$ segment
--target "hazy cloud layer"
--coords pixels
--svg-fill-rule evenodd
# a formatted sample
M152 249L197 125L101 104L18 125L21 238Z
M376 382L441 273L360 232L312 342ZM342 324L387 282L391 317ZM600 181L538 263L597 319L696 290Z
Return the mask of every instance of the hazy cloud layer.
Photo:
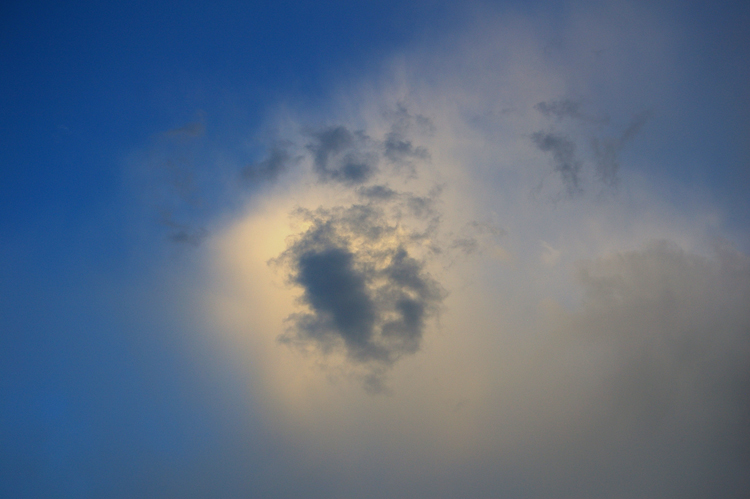
M662 24L648 27L648 13L617 4L603 14L581 12L561 31L559 44L534 22L493 20L463 35L449 50L415 51L394 62L393 78L349 90L323 123L297 115L285 126L289 157L301 158L273 183L219 239L220 284L228 291L215 304L217 322L246 346L248 371L264 381L258 389L268 425L283 436L297 467L328 495L356 495L361 489L373 497L745 497L750 485L745 470L750 449L750 362L750 261L716 235L726 235L719 213L687 188L676 205L661 177L625 160L625 147L647 157L647 144L638 135L668 138L672 130L652 129L647 110L669 96L671 86L643 89L661 78L671 51Z

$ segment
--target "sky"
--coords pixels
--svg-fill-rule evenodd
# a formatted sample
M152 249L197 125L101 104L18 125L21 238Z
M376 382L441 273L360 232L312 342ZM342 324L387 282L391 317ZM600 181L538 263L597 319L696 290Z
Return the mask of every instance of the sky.
M750 34L747 2L533 1L410 2L350 1L321 2L5 2L0 9L0 375L0 496L18 498L624 498L747 497L750 492Z

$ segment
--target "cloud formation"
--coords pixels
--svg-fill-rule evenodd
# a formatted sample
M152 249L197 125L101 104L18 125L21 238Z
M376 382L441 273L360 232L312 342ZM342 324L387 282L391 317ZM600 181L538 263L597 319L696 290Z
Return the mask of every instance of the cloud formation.
M576 156L575 149L575 143L571 140L563 135L554 133L536 132L530 137L539 150L551 153L554 163L553 169L558 173L570 196L574 196L582 193L580 174L582 163Z
M617 89L617 100L596 92L611 74L635 75L642 62L652 69L667 50L649 41L637 57L604 51L591 54L590 46L642 47L641 39L658 40L659 29L636 34L620 29L614 19L643 17L618 11L583 27L574 24L557 52L544 49L546 38L527 24L494 20L492 29L472 31L451 51L407 53L390 81L353 89L322 127L297 115L287 136L290 157L299 157L292 175L281 175L223 236L218 253L229 297L216 306L224 328L248 343L248 364L261 373L264 410L269 426L287 436L302 469L316 462L316 477L340 476L334 495L347 495L372 482L372 496L543 497L556 495L606 497L743 497L750 485L742 470L748 456L748 388L750 269L747 256L717 241L722 218L687 191L679 208L666 198L660 185L621 156L625 147L640 148L639 133L665 133L645 127L650 115L636 111L652 106L635 85ZM560 96L584 94L592 109Z
M249 165L243 168L241 173L243 178L247 181L252 182L259 181L275 181L279 176L287 171L292 166L299 162L300 157L294 157L290 152L291 144L284 141L278 141L272 144L268 153L267 157L259 162Z
M388 366L404 355L418 352L427 321L438 312L444 293L442 287L425 269L425 264L410 254L412 246L425 242L434 228L422 233L410 230L388 218L383 202L394 200L388 208L409 209L422 218L426 212L422 206L415 210L411 205L417 200L427 203L424 199L406 195L405 202L397 200L396 193L377 185L369 191L375 192L379 202L316 210L299 209L295 214L307 227L274 262L288 272L289 283L303 289L302 302L308 311L291 314L288 319L290 326L282 341L289 343L315 344L323 353L342 347L353 362ZM380 380L370 376L367 389L380 390Z

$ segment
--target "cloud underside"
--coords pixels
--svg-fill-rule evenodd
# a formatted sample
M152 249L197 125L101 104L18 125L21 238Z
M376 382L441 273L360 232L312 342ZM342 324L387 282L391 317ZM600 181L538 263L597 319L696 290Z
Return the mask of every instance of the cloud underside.
M303 289L302 302L308 310L289 316L290 327L282 340L289 342L314 343L324 352L343 347L352 362L389 365L403 355L415 353L419 348L426 322L438 309L444 293L440 285L424 270L424 263L409 255L409 248L426 235L413 232L405 232L387 219L384 209L378 205L356 205L331 209L301 210L296 214L311 225L276 261L288 271L291 283Z

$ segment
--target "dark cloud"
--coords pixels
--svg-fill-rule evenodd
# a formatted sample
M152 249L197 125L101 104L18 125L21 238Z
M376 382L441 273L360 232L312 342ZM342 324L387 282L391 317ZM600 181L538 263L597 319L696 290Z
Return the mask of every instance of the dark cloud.
M353 132L344 126L336 126L309 133L314 140L306 147L313 154L314 168L320 180L325 182L332 181L339 182L350 185L362 184L371 178L377 169L378 155L371 150L371 141L364 132L358 131Z
M391 132L387 134L384 146L384 154L387 159L393 163L398 163L414 159L426 159L430 157L426 148L419 146L414 146L411 141L407 139L404 135L398 132Z
M398 194L397 192L385 185L375 185L368 187L361 187L357 189L357 193L363 198L375 201L386 201L395 198Z
M366 287L365 273L354 268L354 256L348 249L333 246L319 250L308 250L299 255L296 261L296 271L295 282L304 288L304 298L314 313L297 316L297 327L310 337L317 338L332 332L339 335L343 340L349 352L358 359L376 358L380 360L385 360L385 352L372 342L376 317L375 306Z
M578 117L582 114L580 113L581 103L567 99L564 100L547 102L543 101L534 106L536 110L537 110L547 117L555 117L559 118L568 117Z
M617 183L617 175L620 166L619 161L619 156L624 146L638 134L650 117L650 112L644 112L635 116L628 126L620 136L615 138L592 139L591 145L594 156L597 177L606 185L612 186Z
M409 249L412 234L403 235L395 224L389 223L384 210L368 205L354 205L348 208L302 210L297 213L311 224L309 229L299 236L275 262L289 271L289 281L303 290L302 302L309 310L289 317L291 327L282 340L289 342L314 343L326 352L343 346L350 360L362 364L367 363L377 367L367 386L371 389L378 384L373 381L382 377L383 369L405 354L412 354L418 350L428 319L436 313L444 296L441 286L424 270L425 263L411 255Z
M609 123L609 117L605 116L598 117L587 114L582 111L583 106L581 102L567 99L552 101L541 101L533 107L546 117L555 118L559 120L566 118L575 119L591 123L604 124Z
M428 196L420 196L408 195L406 199L407 205L413 215L419 218L423 218L429 216L434 215L433 205L434 199Z
M582 191L580 184L580 170L582 165L581 161L576 158L574 142L564 136L553 133L540 132L532 133L531 139L538 149L544 152L551 152L554 162L554 171L558 172L570 195L580 194Z
M246 166L242 171L243 178L250 181L257 180L264 180L273 181L290 167L298 162L299 158L292 156L289 151L290 144L285 142L278 142L271 147L267 158L258 163Z

